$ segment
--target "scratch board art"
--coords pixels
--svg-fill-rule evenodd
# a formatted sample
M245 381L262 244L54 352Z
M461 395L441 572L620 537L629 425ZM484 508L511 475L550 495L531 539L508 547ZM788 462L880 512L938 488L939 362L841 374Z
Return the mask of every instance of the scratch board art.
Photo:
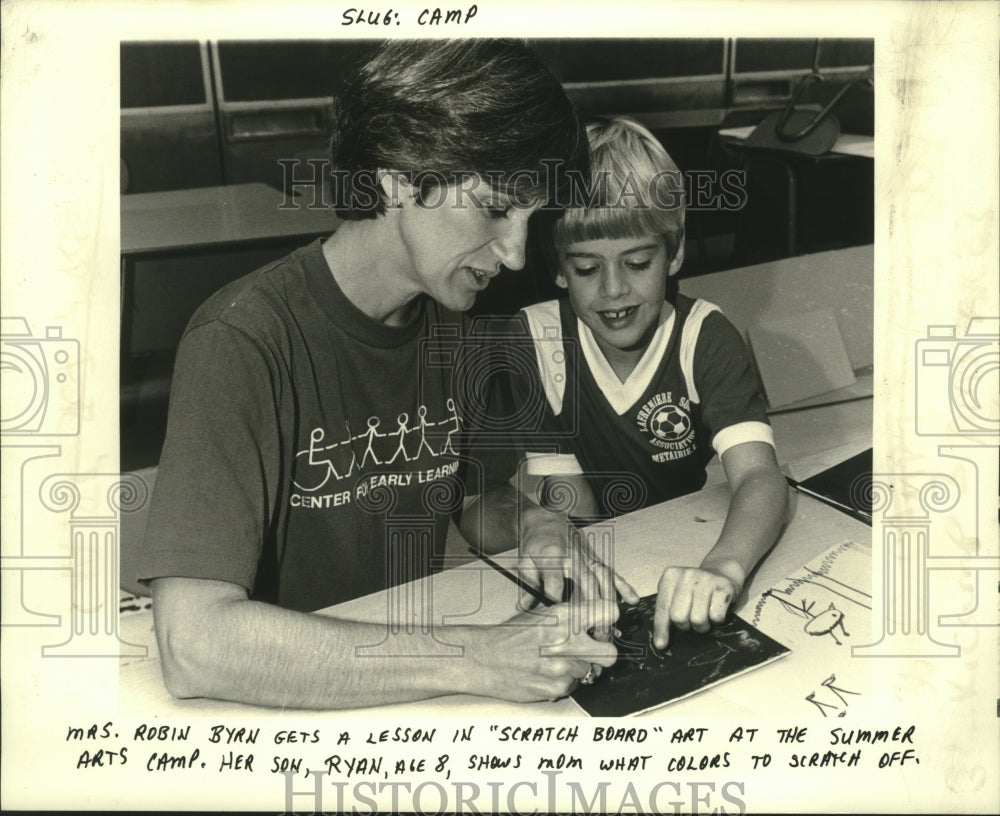
M603 671L595 684L578 688L571 696L575 703L591 716L626 716L638 714L678 701L767 664L788 654L790 650L737 616L732 616L723 624L704 634L671 629L668 647L661 651L652 644L652 627L656 594L643 597L637 605L623 605L616 626L620 633L614 638L620 657L613 666Z

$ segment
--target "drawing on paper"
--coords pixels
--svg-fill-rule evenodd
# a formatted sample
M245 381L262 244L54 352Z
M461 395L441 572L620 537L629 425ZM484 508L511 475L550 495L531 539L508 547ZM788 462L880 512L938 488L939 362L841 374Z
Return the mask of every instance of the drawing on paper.
M751 620L754 625L760 625L766 610L771 606L770 601L776 601L783 612L804 620L801 631L813 637L829 636L837 646L843 645L844 640L850 637L848 615L859 615L867 622L871 612L871 597L866 582L869 561L865 559L866 570L856 576L847 573L846 568L841 568L837 578L833 575L844 561L841 557L856 546L850 542L846 542L828 551L816 569L807 566L778 586L764 592L757 603Z

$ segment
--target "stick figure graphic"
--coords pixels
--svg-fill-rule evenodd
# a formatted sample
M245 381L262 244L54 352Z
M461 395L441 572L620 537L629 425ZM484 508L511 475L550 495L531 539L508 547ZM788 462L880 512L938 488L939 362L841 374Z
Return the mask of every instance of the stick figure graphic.
M447 432L445 443L440 450L439 455L443 455L448 452L454 455L458 455L452 444L452 438L454 434L458 432L463 421L457 414L455 403L453 398L448 398L446 404L449 411L451 412L452 416L449 422L453 423L453 428Z
M438 456L430 446L426 438L426 431L427 427L436 423L426 421L426 416L427 410L425 405L421 405L418 409L420 440L420 444L415 454L412 458L415 459L419 458L424 448L433 456Z
M325 437L325 432L322 428L316 427L310 433L310 442L308 448L297 453L296 458L306 455L306 463L310 468L297 476L293 483L299 489L307 492L311 492L322 488L332 474L336 480L341 478L331 459L322 454L336 447L338 443L326 446L321 445ZM311 468L320 468L319 474ZM317 480L315 484L310 481L313 479Z
M378 465L382 463L374 452L373 444L376 437L384 437L385 435L378 432L377 428L381 422L378 417L373 416L368 419L368 431L356 438L367 438L368 441L366 449L361 461L360 466L363 468L370 455L374 463Z
M351 458L346 472L342 478L348 478L352 474L357 461L356 452L352 443L354 438L352 432L349 421L345 420L344 423L346 432L346 436L344 440L338 444L342 446L346 446L351 453Z
M404 412L397 417L398 426L398 430L387 436L399 436L399 442L396 450L390 459L386 460L389 464L393 463L401 453L405 461L411 461L405 449L405 439L406 433L410 430L407 426L408 422L408 414Z

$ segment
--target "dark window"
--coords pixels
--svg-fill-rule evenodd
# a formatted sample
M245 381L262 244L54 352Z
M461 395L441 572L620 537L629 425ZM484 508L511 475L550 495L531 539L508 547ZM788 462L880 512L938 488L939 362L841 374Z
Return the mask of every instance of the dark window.
M122 42L120 53L121 105L122 109L133 108L202 104L206 102L200 47L198 42Z
M740 73L791 70L808 71L812 67L816 43L816 39L748 39L742 38L736 41L735 54L735 72ZM870 39L825 39L821 41L820 60L821 67L867 66L874 61L874 41Z
M219 42L218 49L224 99L228 102L334 97L339 95L343 80L353 67L372 51L379 41L329 41L307 40L303 41L233 42Z
M870 39L826 39L821 41L820 67L837 67L868 66L874 63L874 41Z
M531 45L561 82L588 82L724 74L724 41L719 39L573 39L549 40L532 40Z

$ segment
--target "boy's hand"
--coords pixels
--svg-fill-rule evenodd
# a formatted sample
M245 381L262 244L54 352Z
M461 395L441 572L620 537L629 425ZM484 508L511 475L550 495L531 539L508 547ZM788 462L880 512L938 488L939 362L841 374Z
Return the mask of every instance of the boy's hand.
M665 649L669 642L669 630L672 625L683 631L693 630L699 633L708 632L712 624L724 623L729 608L741 591L743 579L735 565L727 564L718 566L686 567L666 567L659 582L654 618L653 637L654 646L658 649Z

